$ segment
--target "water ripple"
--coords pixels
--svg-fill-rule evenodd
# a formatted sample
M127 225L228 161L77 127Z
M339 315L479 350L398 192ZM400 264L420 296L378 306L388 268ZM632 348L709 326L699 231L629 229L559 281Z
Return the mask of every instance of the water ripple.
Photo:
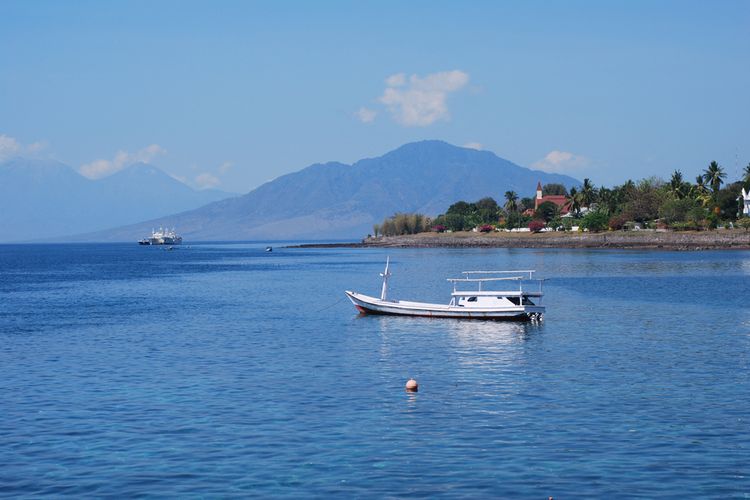
M552 279L546 284L548 315L541 325L357 316L351 305L341 300L344 288L375 292L385 253L380 250L277 250L267 255L260 244L196 246L173 252L155 252L132 245L0 246L0 496L184 497L425 497L576 498L581 497L738 498L749 496L750 309L745 302L748 252L700 253L489 250L391 250L394 292L406 299L447 300L446 275L470 268L536 268ZM420 393L405 393L402 386L410 376L420 380Z

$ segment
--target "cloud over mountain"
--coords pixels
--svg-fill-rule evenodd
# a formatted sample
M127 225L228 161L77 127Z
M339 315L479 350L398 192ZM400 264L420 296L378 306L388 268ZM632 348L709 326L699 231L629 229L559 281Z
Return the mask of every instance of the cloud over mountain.
M29 144L24 144L15 138L4 134L0 134L0 162L7 160L16 156L25 155L35 155L46 147L46 143L39 141Z
M553 150L542 159L534 163L533 167L546 172L555 173L574 172L583 169L589 165L589 160L583 156L564 151Z
M448 120L450 116L446 102L448 95L461 89L469 82L469 74L459 70L455 70L429 74L423 77L413 74L408 79L404 73L394 74L386 79L386 88L379 101L384 104L396 122L408 127L417 126L423 127L430 125L439 120Z
M92 179L98 179L112 174L121 170L131 164L140 162L149 163L156 158L166 153L166 150L157 144L152 144L134 153L130 153L123 150L118 151L111 160L103 159L98 159L83 165L79 169L79 173L85 177Z

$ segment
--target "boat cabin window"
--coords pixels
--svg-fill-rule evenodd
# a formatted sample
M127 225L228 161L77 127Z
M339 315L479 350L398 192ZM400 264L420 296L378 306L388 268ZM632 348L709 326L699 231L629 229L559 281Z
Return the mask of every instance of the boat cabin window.
M475 302L477 301L477 297L475 296L471 297L470 297L466 300L469 302Z
M519 297L506 297L509 301L515 305L521 305L521 301ZM523 299L523 305L535 305L529 298L524 296Z

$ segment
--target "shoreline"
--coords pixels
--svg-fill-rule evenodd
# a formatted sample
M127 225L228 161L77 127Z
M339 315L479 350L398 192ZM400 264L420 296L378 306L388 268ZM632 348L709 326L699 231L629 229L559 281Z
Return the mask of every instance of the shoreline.
M292 246L288 248L569 248L612 249L645 249L691 251L728 249L745 250L750 249L750 231L739 229L718 229L720 230L675 232L669 231L613 231L597 233L497 233L481 234L470 232L442 233L421 233L413 235L370 237L359 242L345 243L317 244L313 243Z

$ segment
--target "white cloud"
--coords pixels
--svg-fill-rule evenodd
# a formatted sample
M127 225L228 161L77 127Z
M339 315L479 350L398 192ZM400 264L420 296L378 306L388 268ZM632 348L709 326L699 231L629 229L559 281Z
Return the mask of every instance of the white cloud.
M160 146L156 144L152 144L141 150L134 155L135 161L147 162L151 161L155 157L161 155L166 154L166 150Z
M25 148L27 152L31 154L35 154L47 148L47 143L43 141L38 141L29 145Z
M79 168L79 172L86 177L96 179L110 175L122 169L131 164L140 162L149 163L155 158L166 153L166 150L157 144L152 144L134 153L130 153L122 150L117 152L112 160L99 159L83 165Z
M206 189L215 187L219 185L220 181L217 177L210 173L205 172L196 176L194 180L199 189Z
M178 181L184 184L189 185L189 181L187 177L167 172L166 172L169 176Z
M361 107L355 114L359 120L363 123L370 123L374 121L377 115L377 111L369 109L365 107Z
M169 174L174 178L185 184L190 186L195 189L201 190L203 189L214 188L222 184L222 178L234 167L234 163L230 161L225 161L217 167L209 170L201 172L204 168L194 164L188 168L193 172L200 172L198 175L188 174L193 177L189 177L173 174Z
M400 74L395 74L391 76L386 79L386 85L389 87L398 87L403 86L406 82L406 77L404 73L398 73Z
M46 148L46 143L38 141L28 145L23 144L15 138L2 134L0 134L0 161L4 161L15 156L28 155L34 155Z
M4 135L0 135L0 161L4 160L17 155L21 149L21 145L16 139L9 136Z
M450 116L447 108L446 101L448 94L460 90L469 82L469 74L458 70L428 74L422 78L414 74L407 79L404 73L392 75L386 79L386 88L379 100L386 106L396 121L405 126L427 126L439 120L447 120Z
M463 147L471 149L479 150L483 150L483 146L481 143L477 142L471 142L464 144L464 146Z
M553 150L542 159L534 163L532 166L537 169L552 173L560 173L573 171L583 169L589 165L589 161L586 157L563 151Z

